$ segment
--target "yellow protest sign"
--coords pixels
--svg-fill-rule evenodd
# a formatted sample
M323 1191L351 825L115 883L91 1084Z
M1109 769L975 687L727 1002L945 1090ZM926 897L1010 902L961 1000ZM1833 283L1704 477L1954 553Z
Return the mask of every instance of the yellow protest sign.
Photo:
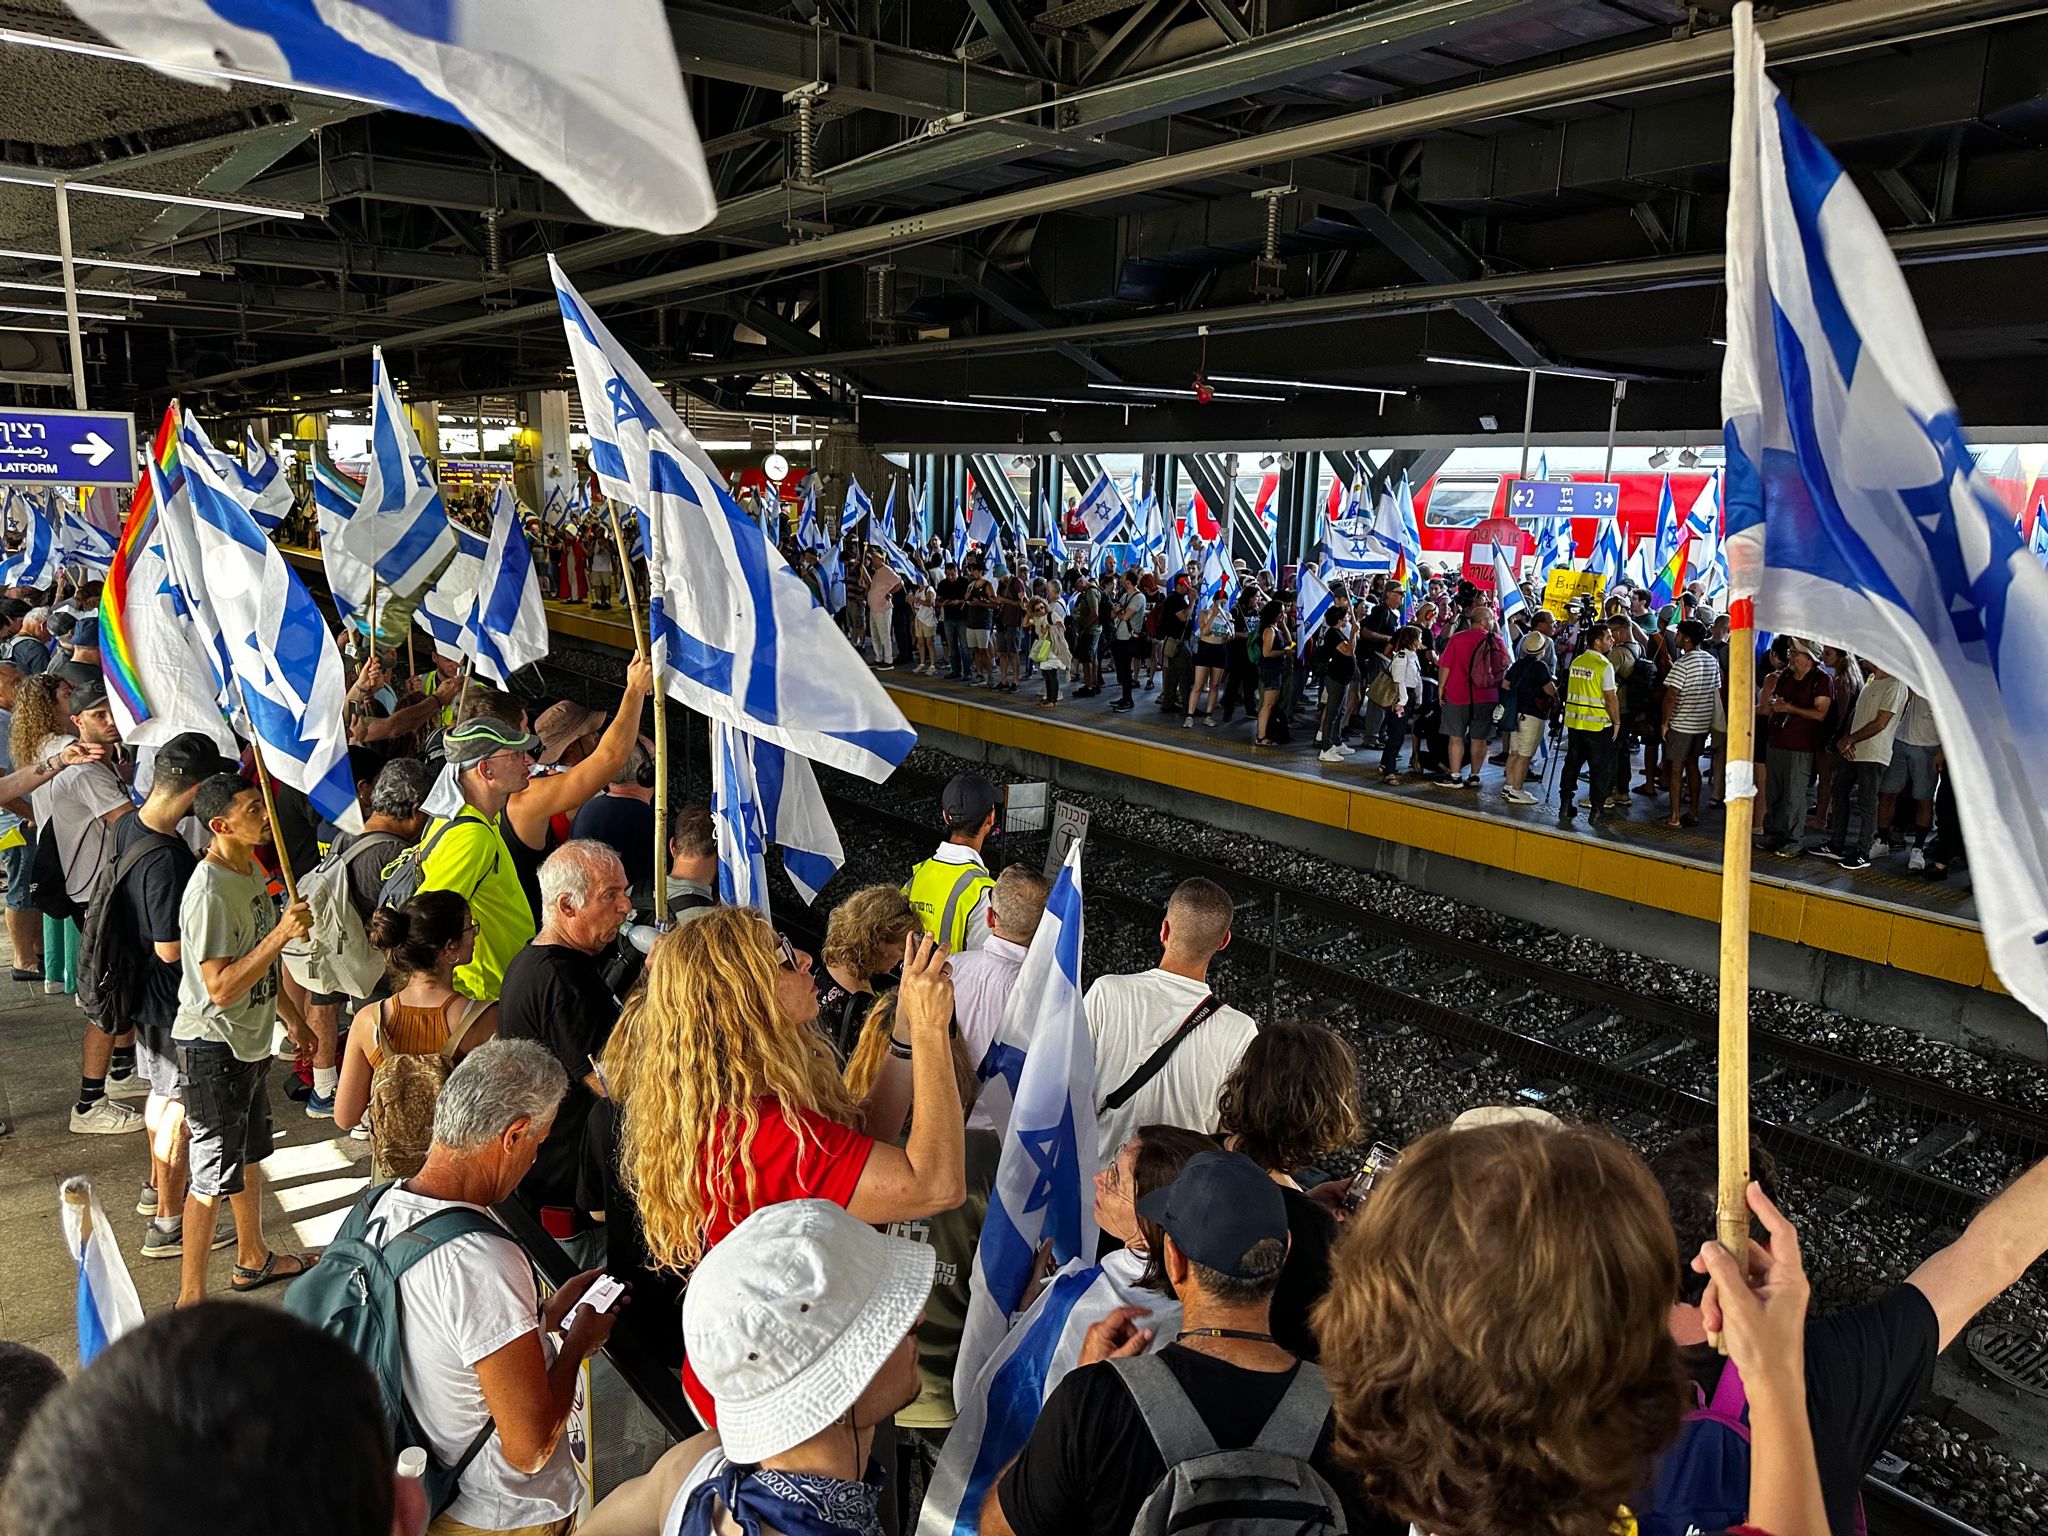
M1545 583L1542 607L1562 619L1573 602L1582 597L1598 602L1607 579L1602 573L1559 568L1551 572Z

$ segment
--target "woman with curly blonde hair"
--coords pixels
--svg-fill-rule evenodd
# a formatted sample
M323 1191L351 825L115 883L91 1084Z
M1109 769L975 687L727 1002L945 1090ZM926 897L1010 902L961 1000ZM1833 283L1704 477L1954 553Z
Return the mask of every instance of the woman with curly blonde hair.
M842 1081L832 1046L820 1032L811 961L750 907L719 907L660 937L605 1049L604 1067L621 1115L620 1178L638 1210L649 1259L658 1270L684 1273L749 1214L765 1205L801 1198L826 1198L873 1225L921 1219L956 1207L965 1196L963 1126L950 1040L951 984L943 951L919 933L903 943L900 1017L890 1040L890 1066L909 1066L911 1130L903 1148L889 1144L902 1121L883 1126L881 1112L865 1113ZM708 1424L712 1405L685 1365L684 1386Z
M1422 1137L1380 1181L1333 1257L1332 1288L1314 1314L1335 1419L1335 1449L1377 1504L1431 1536L1602 1536L1633 1527L1658 1454L1677 1437L1688 1398L1669 1324L1678 1259L1666 1201L1647 1167L1624 1142L1595 1130L1514 1123L1443 1129ZM1691 1263L1712 1278L1713 1316L1750 1395L1753 1455L1748 1520L1776 1536L1824 1536L1827 1531L1805 1402L1804 1337L1807 1290L1795 1232L1752 1184L1749 1201L1771 1234L1770 1246L1751 1249L1749 1278L1721 1246L1709 1243Z
M820 955L823 971L820 1010L826 1032L843 1057L849 1055L862 1035L866 1013L901 961L905 939L919 928L917 916L901 887L877 884L854 892L840 901L830 913Z

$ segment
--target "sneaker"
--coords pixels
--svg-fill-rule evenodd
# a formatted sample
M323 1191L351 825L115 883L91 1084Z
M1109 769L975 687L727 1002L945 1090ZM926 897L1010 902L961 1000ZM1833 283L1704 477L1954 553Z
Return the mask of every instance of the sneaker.
M1464 781L1462 779L1445 774L1441 776L1433 776L1430 781L1435 787L1446 789L1456 789L1461 787Z
M1769 851L1777 858L1791 860L1801 857L1805 850L1803 843L1800 839L1789 839L1776 845Z
M131 1073L128 1077L120 1078L109 1077L105 1085L105 1091L108 1097L123 1100L146 1098L151 1091L147 1080L138 1074Z
M45 979L42 984L44 993L48 995L64 995L65 991L64 983L57 979Z
M1844 859L1846 855L1843 850L1837 848L1830 844L1823 844L1811 850L1814 856L1832 861L1839 861Z
M1536 797L1525 790L1509 789L1504 789L1501 797L1509 803L1517 805L1533 805L1539 803Z
M1318 755L1318 760L1328 765L1343 762L1343 756L1339 749L1335 747L1323 749Z
M1184 717L1182 723L1184 729L1192 729L1195 723L1192 715Z
M350 1139L358 1141L368 1141L370 1137L370 1126L366 1119L360 1121L348 1132Z
M152 1218L157 1214L159 1199L158 1192L154 1185L146 1183L140 1187L135 1209L137 1215L146 1218Z
M306 1115L311 1118L322 1119L332 1119L334 1115L335 1098L331 1095L324 1097L315 1092L308 1096L304 1106Z
M1907 869L1911 872L1924 872L1926 865L1924 850L1918 845L1914 845L1908 848L1907 857Z
M1357 749L1343 743L1339 742L1333 748L1340 756L1346 758L1357 755Z
M1841 859L1841 868L1846 871L1859 871L1871 868L1871 859L1860 854L1852 853Z
M76 1134L117 1134L141 1130L144 1126L143 1115L125 1104L103 1097L88 1108L82 1110L73 1105L70 1118L70 1130Z
M1873 860L1887 855L1891 851L1889 843L1882 839L1874 839L1869 850L1869 857Z
M140 1249L142 1258L176 1258L182 1256L184 1247L181 1221L179 1228L165 1231L152 1224L146 1231ZM232 1220L224 1223L217 1222L209 1249L217 1252L234 1244L238 1238Z
M1462 786L1467 789L1476 792L1482 787L1479 772L1475 771L1462 781Z
M1111 706L1111 712L1122 713L1131 712L1134 707L1133 702L1126 700L1120 700Z

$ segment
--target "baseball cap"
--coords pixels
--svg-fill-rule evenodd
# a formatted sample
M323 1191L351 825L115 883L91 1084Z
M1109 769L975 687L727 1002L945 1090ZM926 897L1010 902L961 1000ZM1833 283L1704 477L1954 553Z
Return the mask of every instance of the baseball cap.
M63 640L68 644L78 621L76 614L67 611L59 610L49 615L46 622L50 635Z
M1138 1213L1162 1227L1187 1258L1219 1273L1242 1279L1263 1278L1246 1272L1244 1257L1258 1244L1269 1239L1287 1240L1289 1231L1285 1204L1279 1186L1242 1152L1201 1152L1189 1160L1172 1184L1153 1191L1137 1202Z
M825 1429L850 1408L903 1341L926 1303L935 1277L936 1251L924 1244L884 1235L828 1200L808 1199L776 1203L754 1212L705 1255L691 1276L681 1310L686 1354L714 1402L722 1452L733 1464L753 1464L797 1446Z
M540 745L540 737L492 717L480 716L455 726L443 734L442 741L448 763L463 767L470 766L503 751L534 752Z
M174 737L156 750L154 761L157 772L169 771L188 781L197 781L216 774L232 774L240 772L238 762L223 755L214 740L203 732L191 731Z
M603 727L609 718L598 710L564 700L545 710L534 723L540 746L537 759L544 764L554 764L571 743Z
M87 615L77 619L71 630L69 642L74 648L97 648L99 644L99 624L97 616Z
M978 826L998 805L998 796L993 784L978 775L962 774L950 779L943 792L942 809L946 821L951 825Z
M75 716L106 706L108 699L108 694L103 682L94 680L81 683L76 686L71 703L71 713Z

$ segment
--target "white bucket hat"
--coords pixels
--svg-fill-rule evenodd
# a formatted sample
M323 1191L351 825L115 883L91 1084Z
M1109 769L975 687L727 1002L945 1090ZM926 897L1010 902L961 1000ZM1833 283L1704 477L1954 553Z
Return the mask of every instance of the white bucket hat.
M734 1463L751 1465L820 1434L850 1408L909 1332L931 1292L937 1259L930 1246L885 1236L829 1201L809 1199L772 1204L753 1213L705 1255L690 1278L682 1309L685 1346L696 1375L713 1399L723 1454Z

